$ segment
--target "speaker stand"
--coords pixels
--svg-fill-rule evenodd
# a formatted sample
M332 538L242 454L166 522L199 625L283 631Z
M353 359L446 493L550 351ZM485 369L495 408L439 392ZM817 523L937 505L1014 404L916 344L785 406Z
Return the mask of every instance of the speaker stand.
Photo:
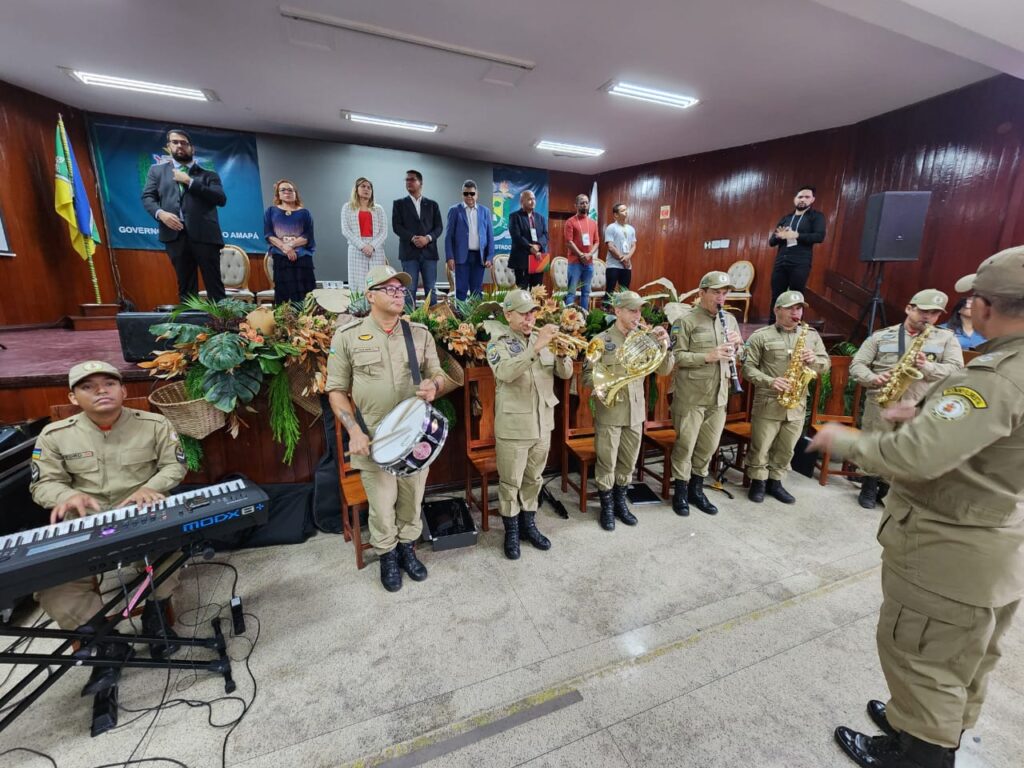
M860 329L867 319L865 338L870 337L875 329L876 318L881 318L881 327L887 326L886 310L881 293L881 288L883 280L884 262L874 262L877 266L874 291L871 297L861 310L858 320L850 336L851 340L857 337Z

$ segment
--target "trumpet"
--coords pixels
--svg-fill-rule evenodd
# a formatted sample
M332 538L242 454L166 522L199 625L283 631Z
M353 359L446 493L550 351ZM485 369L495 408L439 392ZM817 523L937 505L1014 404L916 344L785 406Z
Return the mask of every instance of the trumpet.
M567 354L566 349L574 355L589 348L589 341L576 337L564 332L559 331L554 338L549 344L549 349L555 354Z

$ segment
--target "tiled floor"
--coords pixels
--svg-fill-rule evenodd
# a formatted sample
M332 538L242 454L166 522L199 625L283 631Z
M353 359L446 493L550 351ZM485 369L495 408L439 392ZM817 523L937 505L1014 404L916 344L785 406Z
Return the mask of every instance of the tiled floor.
M605 533L590 514L563 521L544 509L537 518L555 546L545 554L526 546L518 563L502 557L500 524L473 548L436 553L420 548L431 578L390 595L379 586L375 562L358 573L350 547L337 537L320 535L303 545L237 553L229 559L240 570L239 591L262 630L251 664L259 691L246 717L230 736L226 764L246 768L323 768L401 760L406 766L431 753L430 766L567 767L851 766L832 741L831 730L841 722L871 730L863 706L869 698L886 696L874 649L874 625L880 600L876 516L857 507L853 487L838 479L825 489L797 475L787 483L800 502L791 508L770 500L759 506L714 495L722 513L679 518L665 505L635 508L641 524ZM207 710L180 705L140 720L94 740L86 734L92 704L77 695L86 673L75 669L0 738L0 750L22 745L46 752L63 768L94 766L135 757L172 757L193 768L219 765L225 730L207 724ZM958 766L993 768L1024 765L1018 725L1024 718L1024 631L1019 623L1008 635L1003 663L994 676L982 721L965 739ZM231 579L222 568L198 567L184 580L180 607L228 600ZM122 706L135 710L159 703L166 677L137 669L126 674L121 687ZM224 695L217 678L174 676L168 697L208 701ZM579 692L578 702L502 731L500 724L566 692ZM229 722L241 708L237 701L218 701L213 710L214 723ZM242 664L235 664L240 696L249 701L254 688ZM43 766L46 761L22 754L0 758L0 765ZM447 740L461 734L472 743L445 753ZM235 638L230 652L241 658L248 642ZM483 726L501 731L474 741Z

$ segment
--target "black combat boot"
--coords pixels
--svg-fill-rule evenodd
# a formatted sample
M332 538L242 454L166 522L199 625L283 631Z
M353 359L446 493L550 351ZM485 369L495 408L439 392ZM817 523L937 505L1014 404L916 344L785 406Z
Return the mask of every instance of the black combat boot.
M91 696L111 688L118 683L121 676L121 668L112 666L93 666L89 679L81 691L81 696ZM99 642L95 649L95 657L124 662L134 657L134 650L131 644L124 643ZM112 631L110 635L119 635L117 631Z
M507 558L512 560L516 560L520 558L520 547L519 516L502 516L505 534L504 539L504 553Z
M633 526L637 524L637 519L631 512L628 506L625 487L621 485L614 485L612 489L612 493L615 515L626 525Z
M955 750L926 742L907 733L870 737L840 725L835 731L834 736L841 747L852 760L864 768L955 768Z
M413 580L418 582L426 579L428 575L427 569L417 557L412 543L400 543L397 546L398 562L400 566Z
M613 531L615 528L615 512L612 497L612 492L609 490L599 490L600 509L599 518L599 523L602 528L607 531Z
M380 556L380 580L385 589L390 592L396 592L402 588L402 576L398 561L398 552L394 549Z
M688 482L677 479L673 481L674 487L672 502L672 508L675 513L680 516L689 516L688 493Z
M878 700L870 700L867 705L867 711L871 720L885 735L894 736L898 733L891 725L888 721L886 714L886 704Z
M863 476L861 487L858 497L858 502L861 507L867 509L875 509L878 490L878 478L874 476Z
M766 481L762 480L752 479L748 491L748 499L755 503L763 503L765 496L765 491Z
M704 493L703 488L703 482L704 478L700 476L691 476L689 483L689 503L693 505L708 515L714 515L718 513L717 507L711 503Z
M769 479L766 484L766 492L777 500L785 504L794 504L796 500L783 486L780 480Z
M180 645L174 641L179 637L170 626L166 619L170 598L159 600L149 598L145 604L142 615L142 622L143 634L159 636L165 638L167 642L150 644L150 656L154 659L161 659L171 656L180 649Z
M551 549L551 541L541 533L536 525L535 519L536 511L520 511L520 538L528 541L536 548L543 551Z

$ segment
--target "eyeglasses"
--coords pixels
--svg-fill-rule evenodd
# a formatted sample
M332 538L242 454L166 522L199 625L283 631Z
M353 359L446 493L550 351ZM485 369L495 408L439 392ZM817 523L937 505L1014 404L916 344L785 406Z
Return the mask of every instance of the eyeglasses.
M178 140L171 139L167 142L170 145L190 146L190 141L183 139Z
M295 192L294 188L288 187L279 187L279 193L290 192Z
M477 196L477 192L473 191L464 191L463 194L464 197L468 196L469 197L475 197Z
M404 294L406 289L402 286L386 286L382 287L375 287L371 289L372 291L385 293L391 297L396 297Z

